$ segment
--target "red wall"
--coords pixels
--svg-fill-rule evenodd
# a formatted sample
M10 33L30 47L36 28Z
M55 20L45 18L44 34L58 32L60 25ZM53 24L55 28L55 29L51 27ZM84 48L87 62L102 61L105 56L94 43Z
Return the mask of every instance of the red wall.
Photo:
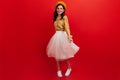
M8 0L4 1L0 1L1 5L0 6L0 80L42 80L40 79L49 80L56 80L58 79L56 75L56 64L54 60L47 57L45 50L48 42L51 37L54 33L54 29L52 21L53 17L54 6L56 2L56 0ZM63 79L78 80L120 80L120 37L119 39L120 35L119 29L120 25L120 2L117 0L63 0L66 2L67 6L67 11L66 13L69 19L70 26L71 32L73 36L74 42L81 48L79 52L76 54L75 58L71 59L71 65L73 69L72 74L68 77L63 77ZM63 62L63 72L65 72L65 66Z

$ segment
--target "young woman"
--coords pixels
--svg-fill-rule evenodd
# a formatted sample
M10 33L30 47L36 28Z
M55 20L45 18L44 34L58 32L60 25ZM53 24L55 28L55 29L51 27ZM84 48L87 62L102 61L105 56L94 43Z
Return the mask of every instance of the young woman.
M71 72L72 69L71 68L69 60L70 58L74 57L74 56L77 52L79 49L79 48L74 42L73 44L72 34L71 36L69 25L67 16L65 14L66 8L66 4L64 2L61 1L57 2L57 3L55 7L54 17L53 21L54 19L54 26L56 31L55 33L50 40L47 47L47 53L48 57L54 57L56 61L57 65L57 70L58 68L57 73L58 77L62 77L62 72L60 68L60 63L58 62L65 60L66 60L66 61L68 68L66 71L65 76L69 76Z

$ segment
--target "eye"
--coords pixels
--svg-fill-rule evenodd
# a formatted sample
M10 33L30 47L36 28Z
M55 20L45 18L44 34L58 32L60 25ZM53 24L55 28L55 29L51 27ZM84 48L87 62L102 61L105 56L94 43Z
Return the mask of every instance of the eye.
M62 9L64 8L59 8Z

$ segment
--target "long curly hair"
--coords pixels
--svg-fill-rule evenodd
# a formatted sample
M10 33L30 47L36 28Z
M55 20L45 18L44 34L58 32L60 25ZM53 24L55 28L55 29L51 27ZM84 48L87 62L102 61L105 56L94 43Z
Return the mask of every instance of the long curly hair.
M64 11L61 15L61 18L62 20L65 14L65 10L66 10L64 5L60 3L58 4L57 4L55 8L54 15L53 22L55 22L58 15L57 11L57 7L60 5L63 7Z

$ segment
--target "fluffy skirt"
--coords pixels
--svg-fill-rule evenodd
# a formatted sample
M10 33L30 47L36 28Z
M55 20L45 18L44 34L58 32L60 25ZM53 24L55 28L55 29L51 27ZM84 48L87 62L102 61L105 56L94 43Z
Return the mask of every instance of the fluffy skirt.
M67 37L67 35L65 31L56 31L56 32L52 37L49 42L46 50L47 52L48 57L53 57L57 60L59 61L68 59L74 57L74 56L77 52L79 49L79 48L74 42L70 41Z

